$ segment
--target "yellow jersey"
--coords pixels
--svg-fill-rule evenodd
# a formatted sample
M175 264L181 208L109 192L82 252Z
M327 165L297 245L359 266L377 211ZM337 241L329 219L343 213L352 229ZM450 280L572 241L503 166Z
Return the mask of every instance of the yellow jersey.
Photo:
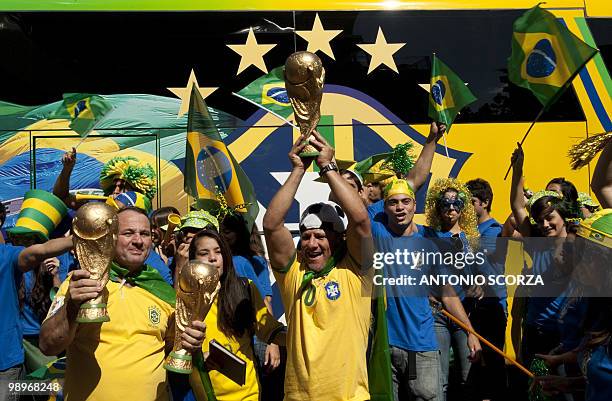
M210 370L209 374L217 401L259 401L259 385L254 362L254 352L252 344L253 338L246 332L239 338L228 336L218 328L218 298L217 296L205 319L206 327L206 338L202 347L204 353L209 352L209 343L213 339L246 362L246 369L245 384L240 386L216 370ZM279 331L285 328L268 311L258 290L253 282L249 280L250 297L256 314L255 333L260 340L269 343ZM190 382L194 395L198 401L203 401L207 400L198 370L194 369L190 377Z
M358 401L369 400L366 352L368 341L368 332L371 322L371 300L373 284L372 268L363 273L349 250L343 259L324 277L316 278L301 292L300 288L307 269L295 256L287 269L274 271L285 309L288 328L287 339L287 363L285 379L285 401L323 400L328 401Z
M163 401L169 399L166 381L166 371L163 367L165 355L165 340L169 319L175 311L173 307L142 288L123 286L119 283L109 281L106 286L109 293L107 309L111 321L102 323L79 323L73 341L67 349L67 360L64 387L64 397L66 401L90 400L95 401L123 400L138 401ZM62 284L50 309L48 317L52 316L57 309L56 305L63 303L68 287L70 276Z

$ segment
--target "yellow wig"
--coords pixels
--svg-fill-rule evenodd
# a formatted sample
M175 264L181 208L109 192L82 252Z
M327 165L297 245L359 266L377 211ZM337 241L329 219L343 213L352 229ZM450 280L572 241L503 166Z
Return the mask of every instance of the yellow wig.
M442 178L437 180L429 189L425 203L427 225L437 231L441 231L441 221L437 209L437 200L442 197L447 190L453 190L458 193L458 197L464 202L465 206L461 213L459 220L459 225L461 229L466 235L472 247L476 248L478 244L479 234L477 226L477 219L475 211L471 201L472 195L466 186L460 181L454 178Z

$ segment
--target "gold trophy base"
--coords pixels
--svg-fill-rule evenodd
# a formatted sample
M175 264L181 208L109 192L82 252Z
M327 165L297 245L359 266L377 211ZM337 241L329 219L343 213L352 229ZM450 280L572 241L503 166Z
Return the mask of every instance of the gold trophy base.
M85 303L81 305L76 318L76 322L81 323L88 323L107 322L111 321L107 313L106 303Z
M297 156L304 158L311 157L315 157L319 155L320 153L315 147L309 144L307 144L303 149L303 151Z
M176 351L171 352L166 359L164 366L166 370L181 374L189 374L192 372L193 368L192 356L184 350Z

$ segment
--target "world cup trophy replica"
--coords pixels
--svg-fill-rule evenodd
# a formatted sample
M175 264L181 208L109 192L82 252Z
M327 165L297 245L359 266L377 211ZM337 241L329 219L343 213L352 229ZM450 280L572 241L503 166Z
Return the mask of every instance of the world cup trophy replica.
M175 326L175 339L173 349L166 359L164 368L170 371L183 374L188 374L192 372L193 363L191 354L181 346L181 335L193 320L203 321L209 311L220 288L219 275L217 268L209 264L197 261L191 261L179 271L178 286L176 293Z
M109 268L114 255L118 229L118 218L115 210L107 204L99 202L90 202L80 207L77 212L72 224L73 240L77 258L82 269L90 272L90 279L97 280L105 286L109 279ZM101 322L111 321L107 313L108 291L105 287L99 296L81 305L77 315L76 321L80 323Z
M291 54L286 61L284 71L285 84L286 90L294 112L294 116L301 133L308 142L311 134L316 128L321 116L320 111L325 75L325 71L320 59L316 54L306 51L302 51ZM319 154L316 148L310 144L307 144L299 156L304 157L313 157Z

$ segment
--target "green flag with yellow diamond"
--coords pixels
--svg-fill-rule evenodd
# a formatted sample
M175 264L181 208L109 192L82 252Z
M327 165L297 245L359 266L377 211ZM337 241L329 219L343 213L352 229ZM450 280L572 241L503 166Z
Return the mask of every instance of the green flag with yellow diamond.
M598 50L586 44L571 32L548 11L536 6L526 12L513 23L512 53L508 61L508 72L510 81L519 86L529 89L545 107L549 107L560 95L587 62L596 54Z
M211 117L206 104L197 88L193 85L190 100L185 158L184 191L195 198L197 207L211 210L221 202L225 202L233 211L242 214L250 231L259 212L259 208L253 184L229 150L223 141ZM218 198L219 194L223 196L224 201Z
M446 124L448 132L456 116L462 108L475 101L476 97L472 93L466 86L463 80L458 76L434 54L432 58L432 67L430 83L429 109L428 114L434 121Z
M267 74L254 81L238 92L238 94L245 97L286 118L293 113L293 110L285 88L284 77L284 67L280 66L272 70Z
M61 106L48 118L53 119L71 119L70 128L81 136L86 136L94 127L99 120L112 109L111 103L105 100L102 96L89 94L78 93L64 94Z

